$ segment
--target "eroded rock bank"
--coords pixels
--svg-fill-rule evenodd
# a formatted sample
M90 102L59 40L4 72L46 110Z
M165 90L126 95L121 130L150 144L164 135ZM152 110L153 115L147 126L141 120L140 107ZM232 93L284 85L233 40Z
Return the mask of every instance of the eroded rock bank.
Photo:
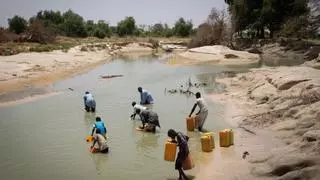
M311 179L313 180L320 179L320 80L320 70L308 67L285 67L252 69L249 73L239 74L233 78L229 78L219 79L218 81L227 85L228 92L223 95L228 99L230 99L244 109L244 113L235 118L240 118L239 126L245 128L267 131L270 135L269 141L275 140L279 140L284 144L269 150L266 149L263 153L252 153L248 159L250 167L250 174L257 179L264 179L268 178L277 179Z
M261 60L258 54L255 54L244 51L238 51L232 50L229 48L225 46L219 45L215 45L213 46L205 46L197 48L193 48L181 53L177 54L173 59L169 60L170 65L171 64L188 64L209 63L227 65L234 65L253 64L257 63Z

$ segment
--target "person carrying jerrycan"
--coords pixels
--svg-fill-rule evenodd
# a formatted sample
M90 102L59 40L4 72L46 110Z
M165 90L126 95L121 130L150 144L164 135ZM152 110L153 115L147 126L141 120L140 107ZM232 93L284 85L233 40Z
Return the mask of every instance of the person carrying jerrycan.
M171 142L176 143L179 148L178 156L177 156L175 164L175 169L179 171L179 180L186 179L184 180L188 180L188 178L184 172L183 171L183 165L184 161L188 158L190 152L189 151L188 143L189 137L185 135L180 132L176 132L175 130L171 129L169 129L167 135L171 138Z
M196 102L193 107L189 115L189 117L191 117L197 105L199 108L198 114L197 112L196 115L196 124L199 131L201 132L205 131L203 130L203 126L208 115L208 109L206 104L205 103L203 98L201 98L201 96L200 92L197 92L196 95Z

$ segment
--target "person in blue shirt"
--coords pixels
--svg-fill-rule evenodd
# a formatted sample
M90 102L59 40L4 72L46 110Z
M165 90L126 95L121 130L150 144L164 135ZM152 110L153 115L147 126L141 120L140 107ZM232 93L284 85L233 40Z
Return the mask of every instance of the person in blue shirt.
M144 89L141 88L143 87L138 87L138 91L140 94L140 100L141 98L140 104L142 105L149 104L153 104L154 102L153 98L151 94L152 93L150 93Z
M88 112L95 112L96 107L96 103L94 99L92 94L87 91L86 93L85 91L85 94L83 98L84 100L85 110Z
M92 131L91 136L93 136L94 132L99 129L100 134L104 136L105 138L106 136L107 130L104 124L101 119L102 118L98 116L96 117L96 121L93 125L93 127Z

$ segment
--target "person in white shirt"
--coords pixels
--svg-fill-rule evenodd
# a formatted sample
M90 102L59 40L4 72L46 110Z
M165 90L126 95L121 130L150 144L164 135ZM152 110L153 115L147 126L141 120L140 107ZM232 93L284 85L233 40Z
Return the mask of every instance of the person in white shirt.
M203 126L208 115L208 109L206 104L205 103L203 98L201 98L201 96L200 92L197 92L196 95L196 102L193 107L190 114L189 115L190 118L196 107L197 106L199 106L199 111L200 112L196 113L196 123L197 127L200 132L203 132Z
M130 116L132 120L134 120L137 113L136 112L137 109L141 109L139 110L142 111L149 109L146 107L138 104L134 101L132 102L133 110L134 110L132 115Z
M85 91L85 94L83 98L85 107L85 110L88 112L95 112L96 108L96 103L92 94L87 91L86 93Z

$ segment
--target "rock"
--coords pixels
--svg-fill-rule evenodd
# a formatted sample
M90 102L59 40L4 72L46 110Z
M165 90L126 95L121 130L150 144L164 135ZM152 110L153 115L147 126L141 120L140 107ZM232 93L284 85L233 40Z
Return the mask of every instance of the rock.
M306 61L303 65L304 66L310 67L318 69L320 69L320 55L319 53L317 58L310 61Z
M246 51L250 52L248 53L258 54L262 54L263 53L261 49L257 48L252 48Z
M307 131L303 136L303 140L306 141L310 142L315 141L319 141L320 139L320 130L310 130L312 131Z
M297 121L295 120L285 120L287 121L282 121L272 126L272 129L275 130L279 131L284 130L294 130L297 126Z
M288 173L296 170L300 170L314 165L316 164L316 160L311 157L303 155L300 156L299 154L291 154L293 155L288 155L280 156L272 161L270 165L272 170L271 170L270 174L276 176L282 176Z
M309 167L299 170L292 171L278 178L278 180L310 180L314 179L315 180L320 178L319 174L319 170L318 168L314 166L315 167Z
M239 56L232 54L226 54L223 56L227 59L235 59L239 58Z
M248 92L249 93L250 93L249 97L254 100L255 100L257 104L263 104L269 101L269 99L273 97L277 92L275 87L268 83L263 83L265 84L258 85ZM250 92L251 90L251 94Z
M177 57L183 60L188 60L194 63L207 62L209 61L213 63L224 64L238 64L236 65L243 64L252 64L257 63L261 60L260 59L259 55L246 52L247 51L238 51L232 50L229 48L225 46L219 45L216 45L212 46L206 46L195 48L189 49L187 52L179 53ZM237 58L237 61L234 61L234 58Z
M319 79L320 77L320 71L312 68L306 67L281 67L277 68L277 71L272 72L272 69L269 73L268 76L271 80L269 82L279 90L287 90L296 85L302 82L308 81L312 79Z
M314 47L310 47L308 51L308 52L305 53L305 57L304 59L308 61L318 58L320 51L320 46L312 46Z
M15 77L18 75L14 73L14 74L11 75Z

